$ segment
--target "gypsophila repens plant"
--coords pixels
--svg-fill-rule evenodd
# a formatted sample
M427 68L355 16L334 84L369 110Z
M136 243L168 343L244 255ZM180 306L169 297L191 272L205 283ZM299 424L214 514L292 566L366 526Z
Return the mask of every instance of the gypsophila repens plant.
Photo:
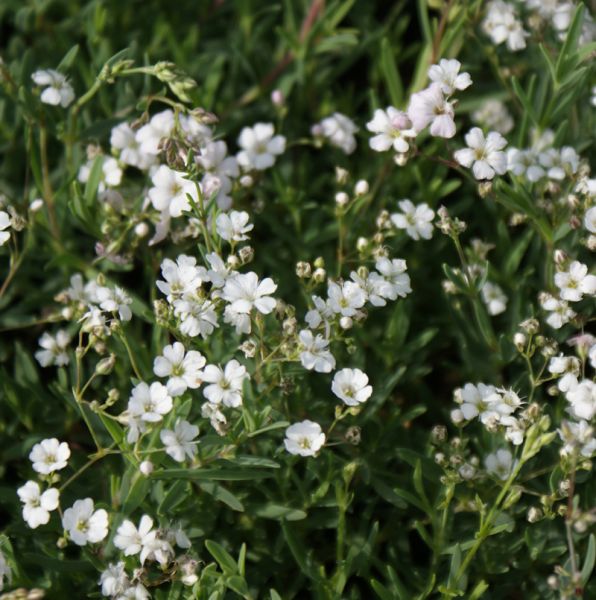
M5 0L0 6L0 465L1 472L0 599L222 600L232 598L281 600L596 599L596 483L591 470L596 448L596 268L596 177L592 174L596 107L594 3L562 0L347 0L155 2Z

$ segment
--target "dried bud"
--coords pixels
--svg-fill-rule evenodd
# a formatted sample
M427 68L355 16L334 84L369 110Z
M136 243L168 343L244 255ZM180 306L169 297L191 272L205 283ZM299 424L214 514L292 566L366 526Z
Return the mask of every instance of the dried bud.
M254 257L254 249L250 246L245 246L240 248L238 252L239 258L242 264L244 265L251 262Z
M257 345L253 340L247 340L241 344L239 348L243 353L246 358L252 358L256 355Z
M345 434L345 438L347 442L353 445L358 445L361 441L361 431L360 427L353 426L347 429Z
M312 273L312 269L310 263L303 261L299 261L296 265L296 274L299 278L303 279L310 278Z
M530 335L534 335L538 332L539 328L539 324L538 320L534 318L524 320L520 325L520 328L526 333Z
M485 198L492 192L492 188L493 186L492 181L483 181L478 184L478 193L481 198Z
M433 444L437 444L444 443L447 439L448 435L447 428L443 425L435 425L431 431L431 440Z
M408 157L407 153L396 153L393 158L394 162L397 166L402 167L406 165L408 161Z
M349 173L346 169L336 166L335 171L336 178L336 182L340 185L344 185L348 181L349 177Z

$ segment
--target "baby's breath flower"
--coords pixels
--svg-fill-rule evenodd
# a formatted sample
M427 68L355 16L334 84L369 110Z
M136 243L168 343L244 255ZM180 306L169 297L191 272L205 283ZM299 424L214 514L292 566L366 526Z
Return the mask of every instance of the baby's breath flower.
M76 545L83 546L89 543L96 543L101 541L108 535L108 515L105 509L94 510L94 504L92 498L88 498L81 500L77 500L72 507L65 510L62 520L62 524L65 530L67 530L71 539Z
M325 443L326 437L318 423L307 420L289 426L286 430L286 437L284 441L285 448L289 453L305 457L310 456L315 456Z

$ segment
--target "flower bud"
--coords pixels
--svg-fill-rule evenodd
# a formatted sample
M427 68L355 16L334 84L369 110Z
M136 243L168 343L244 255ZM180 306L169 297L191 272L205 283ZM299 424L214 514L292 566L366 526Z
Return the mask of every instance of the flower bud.
M32 212L37 212L43 207L44 203L43 199L37 198L30 203L29 210Z
M255 342L251 340L247 340L241 344L239 348L243 353L246 358L253 358L256 354L257 346Z
M148 460L144 460L146 461L141 462L139 466L139 470L143 475L148 476L153 472L154 468L154 466L152 462Z
M242 264L244 265L252 261L254 257L254 249L250 246L245 246L240 248L238 252L239 258Z
M228 256L226 261L228 266L233 269L236 269L241 264L240 260L236 255L232 254Z
M519 352L524 352L526 347L527 342L527 338L526 335L520 332L518 332L514 335L513 340L513 342L516 348Z
M274 106L278 108L282 107L285 103L285 99L284 95L282 91L278 89L274 89L271 93L271 101Z
M360 180L356 182L354 190L354 194L357 196L361 196L366 195L369 191L369 185L367 181L365 180Z
M478 193L481 198L485 198L491 193L493 186L492 181L483 181L478 184Z
M408 157L407 153L396 153L393 158L394 162L397 166L402 167L406 165L408 161Z
M350 317L345 316L340 318L339 323L340 327L345 330L351 329L353 326L353 319Z
M542 511L539 508L535 507L530 507L527 514L527 518L528 522L533 523L534 523L542 519L543 515Z
M324 257L317 257L314 262L314 266L316 269L325 267L325 262L323 258Z
M344 192L337 192L335 196L335 201L338 207L344 207L348 204L349 200L349 195Z
M338 166L336 166L335 171L336 178L336 182L340 185L344 185L348 180L349 176L349 172L345 169Z
M359 237L356 244L357 250L362 253L366 250L369 242L368 241L365 237Z
M251 175L243 175L239 180L240 185L245 188L252 187L254 181Z
M352 426L346 431L345 438L347 442L353 445L358 445L361 440L361 431L360 427Z
M144 222L140 222L135 226L134 231L135 235L139 238L143 238L148 235L149 231L149 226Z
M539 330L539 323L537 319L533 318L529 318L520 323L520 328L526 333L530 335L535 335Z
M325 281L326 279L326 273L325 269L321 268L318 268L314 271L313 276L313 280L317 283L321 283Z

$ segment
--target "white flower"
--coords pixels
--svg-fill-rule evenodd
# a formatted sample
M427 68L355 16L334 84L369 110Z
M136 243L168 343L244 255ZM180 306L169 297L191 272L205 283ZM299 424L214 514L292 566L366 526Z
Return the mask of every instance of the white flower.
M508 299L500 287L496 284L486 281L481 290L481 295L483 300L487 307L488 312L491 316L495 316L505 311Z
M438 65L432 65L428 71L428 75L431 81L440 84L442 92L447 95L451 95L457 90L464 90L472 84L471 76L467 72L459 73L462 64L457 59L441 59Z
M216 229L219 236L226 241L243 241L250 238L245 234L253 229L254 225L249 222L249 214L244 211L232 211L229 213L220 213L216 219Z
M102 168L99 182L97 190L100 194L106 191L107 188L117 187L121 182L123 173L121 168L116 159L112 157L104 157L102 159ZM78 179L81 183L87 183L91 174L92 168L94 164L94 160L90 160L79 168Z
M402 259L390 259L386 257L381 257L376 262L376 268L391 286L391 295L387 294L386 297L394 301L398 296L403 297L412 292L409 275L405 272L407 269L406 261Z
M94 512L94 504L91 498L76 501L71 508L65 510L62 520L62 524L65 530L67 530L71 539L76 545L83 546L89 543L97 543L104 539L108 533L108 515L105 509L100 509Z
M213 252L205 256L210 268L207 272L207 280L212 283L213 288L222 288L230 274L230 269L228 268L223 260L217 253Z
M198 120L194 116L182 114L178 116L180 127L184 133L186 140L194 147L198 147L202 148L209 144L212 140L212 132L211 128Z
M286 429L284 444L287 451L292 454L303 456L313 456L321 449L325 442L326 437L318 423L309 420L305 420L290 426Z
M150 546L156 538L156 532L153 528L153 520L147 515L143 515L140 521L138 529L130 520L124 520L118 528L114 541L114 545L118 548L124 551L124 556L129 556L141 553L141 565L145 562L147 556L151 550Z
M539 159L540 163L546 170L546 175L550 178L561 182L566 176L570 176L574 174L578 171L580 158L574 148L567 146L561 149L550 148L539 154Z
M591 233L596 233L596 205L587 210L584 216L583 222L586 229Z
M596 416L596 385L592 380L584 379L566 392L566 399L571 405L569 411L575 418L590 421Z
M33 469L37 472L46 475L62 469L67 466L67 462L71 454L68 444L65 442L60 442L55 438L43 439L40 443L34 445L29 455L29 458L33 464Z
M65 76L56 70L49 69L35 71L31 76L36 85L45 87L41 95L41 102L51 105L66 107L71 104L75 97L74 91L72 87Z
M140 128L136 134L136 139L139 146L139 149L142 154L157 155L160 153L160 143L162 139L170 136L175 125L174 112L170 109L166 110L156 114L151 118L150 122Z
M185 173L179 172L171 169L165 165L161 165L155 172L152 177L152 182L154 186L148 191L148 195L151 202L155 209L172 217L177 217L181 216L183 212L187 212L191 210L191 205L187 196L189 196L196 202L198 202L198 195L197 188L195 183L185 178Z
M214 428L219 435L225 435L227 420L224 414L220 410L218 404L213 404L209 402L204 402L201 407L201 417L210 419L211 426Z
M272 312L276 305L276 299L269 297L277 290L277 286L271 278L266 278L259 283L257 275L253 272L243 274L237 274L233 277L228 278L224 286L222 296L226 301L230 303L233 310L239 313L249 313L253 307L263 314L268 314Z
M118 312L121 320L124 321L129 321L132 317L132 313L129 305L132 304L132 300L125 290L117 286L113 290L106 287L99 287L97 290L97 299L100 305L100 308L108 312Z
M328 139L331 144L339 148L347 155L351 154L356 148L356 141L354 134L359 130L353 121L341 113L336 112L324 119L318 124L313 127L313 134L319 134Z
M485 102L480 108L472 113L471 117L473 122L481 124L486 129L493 130L498 132L503 135L508 133L514 128L514 121L504 104L500 100L490 99Z
M494 419L498 421L500 415L496 409L496 404L500 399L494 386L480 383L477 386L468 382L463 388L456 390L454 394L456 401L461 404L460 409L465 420L470 420L478 416L484 425Z
M588 352L589 360L592 367L592 368L596 369L596 344L593 344L590 348Z
M433 83L427 88L412 95L408 109L408 116L412 123L415 130L419 132L429 125L431 135L445 138L452 138L455 134L456 130L455 126L453 105L445 99L441 88L441 84Z
M224 322L228 323L234 326L235 330L238 335L245 334L249 334L251 331L251 318L249 313L239 312L231 305L227 305L224 310Z
M59 366L64 366L70 363L70 359L67 350L71 337L65 330L58 330L54 338L47 332L43 334L39 341L42 350L38 350L35 354L35 357L42 367L46 367L54 365Z
M525 38L529 35L523 28L522 24L517 18L517 14L513 6L501 0L494 0L488 4L487 14L482 24L483 29L487 35L489 35L494 43L498 45L506 41L509 50L516 51L524 49L526 46Z
M331 388L334 394L348 406L355 406L368 400L373 391L372 386L368 385L369 378L364 372L359 369L344 368L335 373Z
M508 479L514 469L517 465L519 461L513 461L512 453L507 449L498 449L495 453L489 454L485 459L485 466L488 473L493 475L499 479L504 481Z
M147 170L154 162L156 157L152 154L148 154L141 151L140 145L135 132L128 123L121 123L113 128L111 132L110 142L112 149L119 152L119 160L123 163L137 168L141 170Z
M389 105L385 110L377 109L374 111L373 118L366 126L369 131L378 134L369 139L369 144L372 149L378 152L383 152L392 148L399 153L406 153L409 149L409 144L408 140L416 137L416 132L412 127L412 123L407 114Z
M570 455L577 451L583 456L590 459L596 451L596 440L594 437L594 429L587 421L581 420L577 423L566 420L561 422L561 427L558 431L560 438L565 444L562 450L566 455Z
M454 153L454 157L457 162L463 166L468 168L472 166L472 170L476 179L480 180L487 179L493 179L496 174L503 175L507 170L507 154L501 150L507 145L507 141L498 132L491 132L485 137L481 129L475 126L466 134L465 138L468 148L458 150Z
M581 301L584 295L592 296L596 294L596 276L588 274L588 269L586 265L578 261L573 261L570 265L568 271L561 271L555 274L554 280L555 284L560 290L560 295L562 299L574 302Z
M188 295L193 295L200 287L203 281L208 281L206 268L202 267L197 267L195 258L185 255L179 255L175 262L170 259L164 259L161 265L161 269L162 275L165 281L158 280L156 284L159 290L167 296L167 300L171 303L178 298L182 298Z
M566 301L560 300L549 294L545 293L540 295L540 301L542 308L550 313L546 319L547 324L548 324L555 329L560 329L563 325L567 323L576 316L576 313L571 309Z
M140 582L136 584L132 584L113 599L116 600L149 600L150 596L148 591L146 589Z
M227 210L231 207L232 199L228 194L232 191L232 179L239 176L239 169L236 158L231 156L227 156L227 144L223 141L212 141L200 149L200 155L196 158L196 162L205 169L206 173L201 182L204 190L208 190L212 186L217 192L217 204L220 209Z
M366 295L362 288L356 283L351 281L347 281L340 284L333 282L329 282L328 287L328 298L327 303L330 309L335 313L345 317L353 317L358 313L358 309L362 308L367 300Z
M169 395L175 397L182 395L188 388L195 389L201 385L203 373L201 369L206 364L206 360L200 352L192 350L185 353L185 349L182 343L176 341L174 344L165 346L163 350L163 355L155 358L153 366L154 373L159 377L169 377L166 384Z
M382 275L375 271L370 272L365 278L360 276L356 271L350 273L350 278L362 288L367 297L367 301L374 306L386 306L386 298L395 299L395 295L392 286ZM334 313L328 309L331 317ZM309 323L309 325L312 329L314 327ZM307 314L307 322L309 322Z
M163 416L171 411L173 404L172 399L168 392L167 388L159 382L153 382L149 387L146 382L141 382L132 389L128 405L128 409L131 415L138 417L143 421L148 422L158 422L162 420Z
M237 156L238 163L246 170L264 170L273 166L276 156L280 155L285 151L286 141L285 137L281 135L274 135L274 126L270 123L258 123L251 127L247 127L243 128L238 139L238 144L242 149Z
M391 219L394 225L399 229L405 229L407 234L414 240L425 239L431 239L433 228L432 221L434 217L434 211L425 203L420 204L415 206L409 199L404 199L398 203L402 213L395 213L391 215Z
M540 166L538 156L535 151L530 149L526 150L521 150L514 148L507 150L507 169L515 175L520 176L524 175L528 181L535 182L544 177L545 173L544 169Z
M0 246L4 245L10 238L11 232L3 231L11 226L11 221L10 217L8 213L4 211L0 211Z
M193 440L199 435L199 427L192 425L187 421L178 419L173 430L163 429L160 433L160 438L165 447L166 453L177 462L183 462L186 455L190 460L196 455L196 441Z
M215 305L210 301L196 297L182 300L176 300L174 303L174 313L181 319L180 330L183 334L191 337L195 337L201 335L204 339L212 333L214 328L218 326L217 319L217 315L215 311Z
M30 528L35 529L40 525L44 525L48 523L50 518L50 512L58 508L59 500L59 491L54 488L50 488L42 493L38 483L34 481L28 481L22 487L18 488L17 493L21 501L24 504L22 514L24 519Z
M106 569L102 573L100 577L99 583L101 586L102 595L107 596L115 597L124 592L129 587L129 580L125 570L124 562L120 561L117 563L110 563Z
M300 352L300 358L302 366L306 369L324 373L330 373L335 367L335 359L328 349L329 342L317 333L316 338L310 330L303 330L299 332Z
M242 389L244 380L250 377L245 367L236 360L232 359L226 364L224 369L216 365L207 365L204 371L204 381L210 384L203 390L203 394L208 401L213 404L223 404L230 407L239 407L242 403Z

